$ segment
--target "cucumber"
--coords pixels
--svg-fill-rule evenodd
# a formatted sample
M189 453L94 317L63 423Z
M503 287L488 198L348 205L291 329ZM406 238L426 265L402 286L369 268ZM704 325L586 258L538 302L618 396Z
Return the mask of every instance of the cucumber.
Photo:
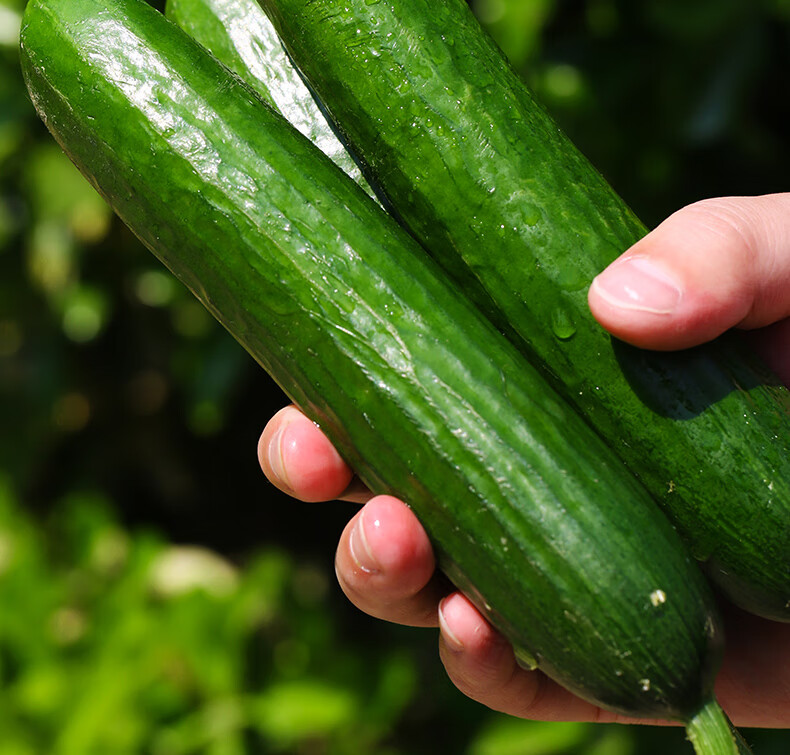
M326 433L373 491L394 493L410 503L434 542L440 566L512 642L520 656L587 700L632 715L685 721L700 753L735 753L735 739L711 691L722 648L721 626L708 584L672 526L624 465L495 328L447 279L413 239L350 178L192 39L142 0L32 0L26 8L21 34L21 67L34 105L61 147L137 236L185 284Z
M270 21L255 0L168 0L165 10L166 15L188 33L248 84L367 191L373 195L357 164L341 142L311 93L290 61Z
M595 275L646 232L644 226L538 104L462 0L407 0L372 2L364 0L261 0L291 55L370 172L370 181L382 190L404 224L569 401L616 450L663 507L709 573L731 600L750 612L781 621L790 619L790 396L786 388L731 338L679 353L649 353L613 340L593 319L587 307L587 288Z

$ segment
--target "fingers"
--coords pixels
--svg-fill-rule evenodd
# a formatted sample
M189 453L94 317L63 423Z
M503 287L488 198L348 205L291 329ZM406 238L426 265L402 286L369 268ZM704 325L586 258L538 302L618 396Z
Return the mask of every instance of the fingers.
M628 723L640 721L603 710L574 696L539 672L526 670L518 666L511 647L487 622L466 597L456 592L443 599L439 608L440 636L440 655L448 674L456 686L469 697L495 710L519 717L544 720L573 720ZM790 624L764 620L725 604L727 647L723 664L716 683L716 697L737 727L786 728L790 719L790 665L776 662L790 653ZM651 724L671 722L650 720Z
M342 499L367 504L348 524L341 537L336 556L336 570L339 583L350 600L359 608L370 615L393 622L418 626L437 626L437 604L448 588L444 578L436 574L432 548L425 532L410 509L405 504L390 496L371 497L317 426L294 406L288 406L277 413L267 425L258 443L258 455L261 468L272 483L288 494L303 501Z
M417 626L436 626L438 602L447 589L443 579L436 574L432 547L423 529L412 512L404 503L390 496L378 496L371 499L349 523L342 534L336 556L336 571L339 583L347 596L358 608L372 616L396 623Z
M672 215L611 265L594 280L589 293L589 303L594 316L616 337L642 347L656 349L680 349L710 340L732 327L759 328L786 318L790 313L790 199L790 193L751 197L707 200L689 206Z
M625 723L635 721L601 709L577 697L538 671L530 671L519 666L512 648L504 638L493 629L467 598L456 591L441 601L439 613L440 627L440 656L447 672L456 687L469 697L494 710L522 718L546 720L617 722Z
M258 456L261 467L268 479L282 491L302 501L324 501L340 499L362 503L371 496L354 476L351 470L318 427L294 406L287 406L276 414L265 427L258 444Z
M726 646L724 661L716 683L716 696L738 727L785 728L790 724L790 664L786 663L790 655L790 624L766 620L749 614L724 602Z
M790 387L790 317L763 328L749 332L749 343L754 350L774 372L786 386Z

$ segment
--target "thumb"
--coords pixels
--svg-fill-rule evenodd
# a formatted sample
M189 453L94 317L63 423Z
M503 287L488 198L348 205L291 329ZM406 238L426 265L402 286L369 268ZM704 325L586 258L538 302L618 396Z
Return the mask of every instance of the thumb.
M748 329L759 328L786 318L790 313L790 193L752 197L739 197L705 200L679 210L631 248L594 279L589 292L589 305L595 318L616 337L640 347L662 350L686 348L712 339L734 326Z

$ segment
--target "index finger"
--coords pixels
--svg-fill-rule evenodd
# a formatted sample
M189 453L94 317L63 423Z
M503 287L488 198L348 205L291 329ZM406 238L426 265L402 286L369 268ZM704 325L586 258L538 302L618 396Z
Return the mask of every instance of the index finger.
M318 426L307 418L295 405L289 405L278 411L267 424L259 440L257 449L260 466L269 481L279 489L297 499L308 502L343 500L364 504L372 495L358 479Z

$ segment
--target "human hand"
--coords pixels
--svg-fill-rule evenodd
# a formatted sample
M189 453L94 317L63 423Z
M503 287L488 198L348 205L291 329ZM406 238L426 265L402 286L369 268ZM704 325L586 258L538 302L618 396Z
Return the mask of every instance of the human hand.
M492 708L516 716L548 720L592 720L606 722L629 720L580 700L538 672L520 669L508 643L490 626L470 602L437 574L429 539L407 506L391 496L370 496L319 429L293 406L281 410L268 424L257 446L262 469L273 484L293 497L307 501L341 499L365 504L344 529L337 551L336 570L341 587L355 605L372 616L397 623L440 627L440 656L453 683L468 696ZM590 288L589 301L594 316L618 338L650 349L678 349L704 342L733 327L748 329L748 339L787 385L790 380L790 193L754 198L717 199L695 204L677 212L601 274ZM737 726L787 727L790 723L790 668L776 660L790 654L790 624L771 623L730 608L726 611L727 652L716 688L718 698Z
M709 341L731 328L743 329L749 342L786 385L790 385L790 211L790 192L756 197L719 198L695 203L676 212L619 258L594 280L589 293L589 304L596 319L616 337L640 347L661 350L681 349Z

